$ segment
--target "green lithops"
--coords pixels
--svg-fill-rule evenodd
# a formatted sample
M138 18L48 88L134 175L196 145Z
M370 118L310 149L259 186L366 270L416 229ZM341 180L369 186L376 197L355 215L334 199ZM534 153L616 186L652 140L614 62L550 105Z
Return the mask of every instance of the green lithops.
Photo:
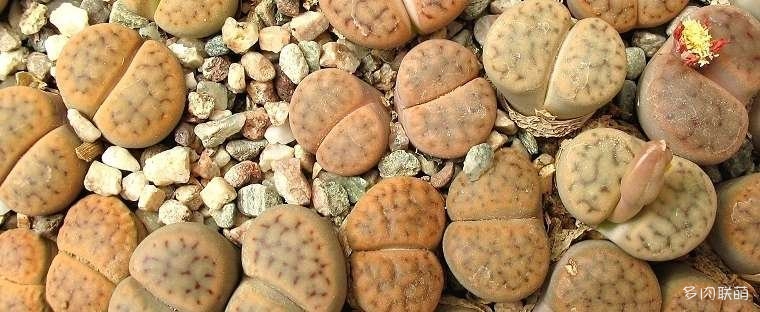
M557 190L566 209L579 220L593 227L634 257L652 261L670 260L688 253L706 238L715 219L717 202L715 190L708 176L695 164L685 159L671 155L662 141L644 142L619 130L604 128L598 128L583 132L576 137L563 143L556 158L556 180Z
M200 38L209 36L220 31L227 17L234 16L237 11L239 0L198 0L191 2L180 0L124 0L123 3L126 8L142 16L155 21L157 25L167 32L177 37L184 38Z

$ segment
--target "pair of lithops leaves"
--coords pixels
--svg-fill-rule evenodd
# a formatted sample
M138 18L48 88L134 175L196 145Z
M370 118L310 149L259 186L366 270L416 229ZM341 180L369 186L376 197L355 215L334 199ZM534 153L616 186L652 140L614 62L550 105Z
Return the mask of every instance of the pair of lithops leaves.
M319 0L320 8L335 29L350 40L360 45L372 48L387 49L401 46L411 40L416 33L423 34L432 33L446 26L456 18L464 9L468 2L467 0Z
M694 68L683 64L681 54L675 50L676 42L674 37L669 38L648 64L641 77L639 84L638 119L647 136L654 140L665 140L674 153L701 165L717 164L726 160L736 153L744 142L748 131L748 105L760 89L760 39L760 22L742 10L729 6L707 6L687 13L687 17L706 25L713 40L724 39L729 41L719 52L719 56L706 65ZM760 125L753 125L753 131L760 132ZM760 123L759 119L753 118L755 123Z
M238 8L239 0L197 0L190 2L183 0L122 0L122 4L131 11L156 22L160 28L177 37L186 38L200 38L209 36L220 31L226 19L235 15Z
M587 118L614 97L622 87L626 74L626 59L623 42L616 30L602 19L596 18L583 19L574 24L566 7L555 1L547 0L524 1L508 9L495 20L487 35L483 53L483 61L486 73L497 89L509 103L510 112L523 127L539 136L564 136L574 127L560 128L564 121ZM541 117L537 119L527 118L530 116Z
M626 32L635 28L650 28L662 25L676 17L683 9L688 4L688 0L576 0L568 0L567 3L569 9L576 18L581 19L592 17L597 17L602 19L609 23L619 32Z
M715 190L709 178L696 164L677 156L673 156L663 141L644 142L619 130L604 128L599 128L586 131L562 144L558 153L556 163L556 183L558 192L566 209L579 220L593 227L634 257L652 261L661 261L673 259L688 253L706 238L715 220L717 201Z
M82 144L65 120L65 108L59 96L27 87L10 87L0 90L0 147L0 205L26 215L36 216L52 214L67 208L80 192L88 164L76 157L75 148Z
M92 119L107 140L114 144L127 148L143 148L157 143L166 137L178 123L184 110L186 90L181 66L171 51L163 44L154 40L143 41L137 32L116 24L98 24L87 28L73 37L64 47L57 62L57 82L64 102L68 108L73 108Z

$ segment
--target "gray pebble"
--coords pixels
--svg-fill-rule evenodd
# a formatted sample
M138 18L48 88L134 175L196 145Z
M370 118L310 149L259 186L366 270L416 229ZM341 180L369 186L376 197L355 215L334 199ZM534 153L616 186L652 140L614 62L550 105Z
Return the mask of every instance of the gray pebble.
M252 160L259 156L261 152L268 143L266 140L250 141L252 140L234 140L229 142L225 145L225 149L229 154L230 156L238 161Z
M344 214L350 206L348 194L345 188L335 181L324 181L317 177L313 182L313 201L315 209L324 216L334 217Z
M518 137L528 153L532 155L538 154L539 150L537 141L533 135L526 131L519 131L518 133Z
M87 11L89 22L91 25L108 22L109 18L109 9L105 6L105 2L101 0L82 0L80 7L86 11Z
M208 55L212 57L225 55L229 53L230 50L223 41L222 37L221 35L217 35L208 40L205 45L205 50Z
M283 203L282 199L274 188L260 184L251 184L238 190L237 207L241 213L247 216L256 217L269 208Z
M297 43L302 52L305 58L309 68L309 71L312 72L319 70L320 68L319 60L321 55L321 47L318 42L312 41L304 41Z
M392 152L384 157L383 157L378 166L381 177L385 178L397 176L415 176L420 170L420 163L414 154L403 150L398 150Z
M471 0L469 2L460 16L463 19L467 21L473 20L483 15L486 10L490 4L491 0Z
M726 180L735 178L754 171L754 164L752 158L753 145L748 139L741 147L737 153L720 165L722 176Z
M121 1L116 0L113 5L109 18L109 22L113 23L117 23L129 28L136 29L146 26L150 22L148 19L134 13L125 8Z
M660 48L665 42L667 38L663 35L641 30L643 31L634 31L632 41L633 46L638 47L644 50L646 56L651 58Z
M643 71L646 65L646 56L644 50L638 47L628 47L625 51L627 59L627 70L626 79L633 80L637 79Z
M494 153L489 144L485 143L481 143L470 148L465 158L463 166L463 171L470 181L477 181L483 173L489 169L493 163Z
M636 110L637 88L636 82L629 80L625 80L623 86L621 90L616 96L614 100L615 105L619 108L620 112L620 118L621 118L627 121L633 121L636 117Z
M241 113L237 113L219 120L199 124L195 127L194 132L198 137L206 148L212 148L220 145L228 138L241 130L246 120L245 115Z

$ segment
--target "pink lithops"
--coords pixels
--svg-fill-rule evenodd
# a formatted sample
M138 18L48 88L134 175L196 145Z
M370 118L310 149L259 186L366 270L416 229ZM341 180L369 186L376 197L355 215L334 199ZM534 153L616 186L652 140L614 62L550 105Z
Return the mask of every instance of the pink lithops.
M760 221L760 173L756 173L725 182L718 186L718 207L716 221L709 238L709 242L723 260L734 272L747 275L754 280L760 280Z
M457 280L468 290L477 296L492 302L512 302L521 300L537 290L543 282L548 270L550 254L548 239L543 222L539 176L527 155L515 148L497 150L493 165L477 181L470 181L464 173L460 173L452 182L447 199L447 210L452 222L447 228L443 240L443 250L446 262Z
M320 7L335 29L352 41L369 48L387 49L400 46L411 40L416 32L422 34L428 34L446 26L456 18L464 9L469 1L463 0L365 0L361 1L345 0L319 0Z
M593 227L634 257L652 261L670 260L681 256L692 250L706 238L715 219L717 201L714 188L708 176L695 164L683 158L671 156L660 142L644 142L619 130L604 128L598 128L583 132L574 138L563 143L556 157L556 186L565 208L579 220Z
M109 311L143 311L155 306L159 312L169 306L173 310L191 312L222 311L239 278L239 256L230 242L220 234L200 223L174 223L160 228L149 235L135 249L129 262L129 272L132 277L122 281L116 289L110 301Z
M567 134L567 130L559 131L551 127L560 127L561 121L588 117L612 99L622 87L626 73L626 59L623 42L618 33L609 24L598 18L590 18L582 20L573 25L568 11L562 4L552 0L523 1L505 11L494 23L488 33L483 54L483 62L487 75L509 103L511 114L520 114L524 118L514 118L519 122L524 119L528 123L547 123L542 130L540 125L526 125L522 128L535 129L536 135L559 136ZM528 118L536 115L538 120Z
M346 176L351 176L363 173L377 164L387 149L390 130L390 115L383 105L381 95L377 90L351 74L338 69L323 69L309 75L297 87L290 103L289 121L294 137L303 148L316 156L318 163L328 171Z
M726 160L739 150L747 133L748 125L747 106L752 98L760 89L760 38L760 22L741 10L728 6L707 6L688 13L691 23L699 23L706 28L713 41L704 43L712 52L720 41L724 44L715 54L720 55L705 64L694 64L695 56L690 50L681 51L677 48L685 46L674 37L670 38L650 61L642 75L639 85L638 119L647 136L654 140L665 140L673 153L701 165L716 164Z
M443 289L443 273L441 265L432 250L438 246L442 236L445 222L444 199L432 185L421 180L409 177L396 177L383 180L371 188L359 201L347 218L344 229L349 247L353 251L350 257L352 294L363 311L434 311Z
M64 124L65 108L58 96L27 87L11 87L0 90L0 201L12 210L28 215L37 216L56 213L68 207L80 192L87 167L85 162L77 158L74 150L81 142L70 128Z
M313 211L300 206L290 205L281 205L267 210L253 221L242 241L242 258L243 270L247 276L234 293L227 307L226 312L261 311L341 311L346 297L347 282L345 258L335 228L326 220L321 218Z
M0 299L0 310L8 312L35 312L50 311L45 299L45 277L51 262L56 252L55 244L30 230L24 229L13 229L0 234L0 288L2 292Z
M404 56L398 72L394 99L399 118L410 140L417 149L433 156L445 158L454 158L464 156L471 147L485 141L492 129L496 118L496 99L494 91L486 79L479 76L481 66L476 55L462 45L449 40L433 39L424 42L416 46Z
M167 32L177 37L186 38L202 38L213 34L219 32L223 25L226 18L234 16L238 8L239 0L196 0L190 5L186 0L126 0L122 2L128 9L142 16L155 21L157 25Z
M91 118L107 140L116 145L128 148L143 148L157 143L170 134L179 121L185 106L185 88L183 72L179 62L168 48L160 42L150 40L143 42L137 32L116 24L98 24L87 28L73 37L65 46L57 62L57 82L64 101L69 108L74 108Z
M59 253L53 260L47 275L46 288L46 297L48 302L55 311L103 311L107 309L115 285L128 276L128 264L131 254L145 234L145 230L142 224L136 217L118 198L95 195L89 195L73 205L67 214L57 238Z
M632 257L610 242L602 240L589 240L574 244L569 248L553 268L549 282L543 295L534 311L539 312L566 311L629 311L652 312L660 311L662 299L657 278L648 263Z
M635 28L649 28L659 26L668 22L676 17L684 8L688 4L689 0L596 0L568 0L567 4L574 17L581 19L592 17L597 17L602 19L609 23L619 32L626 32Z

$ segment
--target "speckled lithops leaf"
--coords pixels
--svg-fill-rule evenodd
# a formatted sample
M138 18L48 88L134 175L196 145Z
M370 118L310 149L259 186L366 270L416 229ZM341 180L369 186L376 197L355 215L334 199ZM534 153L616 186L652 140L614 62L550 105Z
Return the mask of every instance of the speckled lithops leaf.
M388 250L355 252L350 257L352 281L351 287L361 308L366 311L432 311L437 305L443 286L443 272L440 264L434 254L427 250Z
M358 175L365 172L378 163L387 147L390 130L389 123L390 117L382 102L381 95L376 89L343 70L337 69L323 69L309 75L299 84L294 93L290 104L289 121L295 139L308 151L315 154L321 166L328 171L346 176Z
M373 250L391 248L409 248L434 249L440 242L445 221L443 198L434 187L427 182L412 177L396 177L383 180L371 188L361 199L346 220L345 232L350 246L353 250Z
M403 0L405 6L413 24L416 30L422 34L426 34L431 33L447 25L457 17L462 12L469 1L465 0Z
M331 25L339 32L351 40L365 46L372 48L386 49L402 45L413 37L412 25L402 0L320 0L319 4L322 11L330 21Z
M46 298L51 307L56 311L104 311L108 308L109 301L115 285L104 276L100 274L85 264L75 259L64 253L59 253L53 260L47 275L46 290Z
M200 223L175 223L158 229L145 238L135 250L130 260L130 275L155 297L170 306L185 311L222 311L239 278L239 257L230 243L221 235Z
M195 0L192 5L188 5L187 1L183 0L161 0L156 8L154 17L157 25L169 33L177 37L186 38L200 38L212 35L221 29L226 18L234 16L237 11L239 1L235 0ZM148 0L152 2L156 0Z
M666 23L676 17L688 3L688 0L637 0L638 28L649 28L658 26Z
M709 238L709 242L726 264L737 273L748 274L760 274L760 221L760 173L756 173L725 182L718 187L718 208L714 227Z
M79 195L87 168L87 163L77 157L74 150L81 142L67 125L63 125L53 130L41 138L21 157L0 186L0 201L17 212L33 216L47 215L58 212L64 209Z
M55 247L53 243L43 238L31 230L23 229L12 229L0 234L0 288L3 294L0 298L0 311L45 311L47 305L44 298L45 282L45 276L55 253Z
M476 56L464 46L449 40L428 40L412 49L404 58L400 66L395 96L396 108L407 135L417 149L431 155L443 158L454 158L464 156L471 147L485 141L492 129L496 116L496 98L490 83L483 78L478 77L480 66Z
M633 258L610 242L599 240L582 241L573 245L557 263L554 267L547 287L542 298L534 311L538 312L561 311L618 311L622 310L660 312L661 298L660 289L655 274L646 262Z
M114 283L118 282L129 275L128 265L130 256L140 241L146 235L142 224L118 197L106 197L98 195L89 195L73 205L66 215L64 223L59 232L57 242L60 250L87 264Z
M227 312L267 312L271 311L284 312L301 312L305 311L287 297L282 294L265 283L256 279L246 278L240 284L233 294L225 310Z
M618 32L624 32L634 28L636 26L638 18L638 3L641 0L568 0L567 5L573 16L578 18L597 17L602 19L612 25Z
M45 285L25 285L13 283L0 278L0 287L3 291L3 296L0 297L0 310L4 311L35 312L41 312L48 311L49 307L45 302Z
M662 312L698 311L711 312L717 312L722 311L721 306L724 300L717 300L717 293L720 286L705 275L687 266L687 264L681 263L670 263L666 264L660 264L654 267L656 273L659 281L662 292ZM700 300L699 292L710 287L716 291L713 301L707 298ZM694 286L693 293L699 297L694 298L686 297L691 293L687 290Z
M315 212L303 207L291 205L282 205L267 210L253 221L243 241L242 253L243 269L248 276L263 282L291 300L301 308L307 311L340 311L345 299L347 282L345 261L336 232L329 222L319 217ZM263 299L262 305L274 298L259 290L251 291L255 294L247 298L249 305L256 305ZM288 306L288 302L282 302L281 305Z
M114 290L110 300L108 310L115 312L139 312L144 311L169 312L174 310L153 296L132 277L127 277L118 284Z
M155 41L142 42L137 32L116 24L99 24L87 28L76 35L65 45L57 64L57 81L64 101L69 108L74 108L92 118L106 139L117 145L129 148L143 148L157 143L171 132L181 117L185 103L185 92L184 75L178 60L166 46Z

